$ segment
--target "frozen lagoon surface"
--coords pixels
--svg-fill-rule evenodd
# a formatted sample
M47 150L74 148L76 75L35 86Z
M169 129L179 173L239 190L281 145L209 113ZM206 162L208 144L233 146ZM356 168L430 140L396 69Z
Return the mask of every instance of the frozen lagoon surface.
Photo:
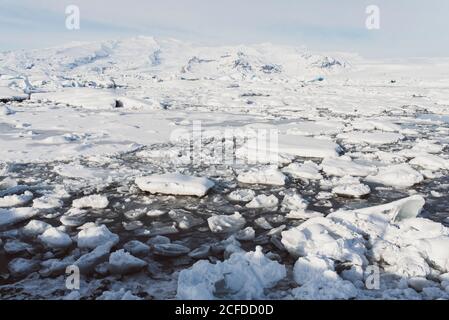
M449 59L418 59L406 61L369 61L353 54L315 54L294 48L269 45L229 47L200 47L174 40L139 37L131 39L91 43L77 43L50 49L0 53L0 299L434 299L449 299L449 213L448 204L449 136ZM66 289L66 267L74 265L81 269L80 291ZM276 131L277 146L264 143L255 150L246 137ZM378 286L370 287L372 270L379 270ZM231 131L231 147L223 139ZM234 151L223 158L222 149Z

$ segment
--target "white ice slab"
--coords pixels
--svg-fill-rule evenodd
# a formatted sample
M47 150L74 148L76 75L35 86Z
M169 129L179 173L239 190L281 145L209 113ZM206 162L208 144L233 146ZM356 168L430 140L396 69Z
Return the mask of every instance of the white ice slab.
M202 178L183 175L181 174L175 173L171 174L154 175L146 177L142 177L136 178L135 182L141 190L153 193L180 195L188 195L202 197L215 185L212 181L206 178Z

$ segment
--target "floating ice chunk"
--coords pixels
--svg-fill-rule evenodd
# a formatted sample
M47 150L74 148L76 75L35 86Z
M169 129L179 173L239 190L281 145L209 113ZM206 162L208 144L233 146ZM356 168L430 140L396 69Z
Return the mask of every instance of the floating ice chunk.
M299 285L303 285L309 282L318 281L322 278L324 272L328 270L334 271L334 262L331 260L326 258L315 256L310 256L306 257L302 257L297 260L294 266L293 273L294 279Z
M119 275L129 274L137 272L147 265L147 262L133 256L129 253L121 249L110 254L109 260L109 269L112 274L121 274Z
M178 278L178 283L177 298L181 299L198 300L202 300L215 299L221 297L225 297L228 299L261 299L265 298L264 289L273 287L281 280L286 277L286 268L277 262L269 260L263 253L261 247L257 247L255 252L240 252L232 254L228 260L212 264L205 260L200 261L196 263L190 268L181 272Z
M294 135L279 135L277 144L269 143L256 143L256 144L249 142L245 145L249 152L254 152L255 149L258 152L264 151L271 152L293 156L309 158L322 158L338 156L342 151L340 146L332 141Z
M443 169L449 169L449 160L435 155L428 154L426 155L421 155L416 157L409 162L412 165L414 165L422 167L422 168L431 170L435 171Z
M377 145L390 144L395 143L405 138L404 136L398 133L382 132L350 132L348 133L342 133L337 136L338 139L341 139L348 143L355 144L360 144L365 143L373 145Z
M447 249L449 245L449 238L447 230L444 231L447 231L441 234L443 235L433 238L421 239L417 242L417 246L423 251L425 257L429 261L440 270L444 272L449 272L449 253Z
M322 169L327 175L332 176L336 176L340 177L347 176L352 176L363 177L374 174L378 171L375 167L359 164L353 161L350 157L344 156L338 158L328 158L323 160L321 164Z
M6 188L0 188L0 197L8 196L10 195L19 194L24 192L30 189L30 187L25 185L19 185L15 184L14 186L14 180L4 179L7 181L2 181L2 183L3 185L4 183ZM12 183L11 187L7 185L11 184Z
M292 193L294 194L286 194L282 202L282 208L286 210L296 210L301 211L305 210L308 206L308 202L300 195L296 193Z
M39 270L39 261L30 259L20 258L16 258L9 262L8 267L9 270L12 276L16 277L20 277L28 275L34 272Z
M202 197L208 192L208 190L214 186L214 182L206 178L192 177L176 173L174 174L152 175L152 176L136 178L135 182L140 189L152 193L156 193L178 195L187 195Z
M367 195L371 192L370 187L364 184L359 183L357 184L343 184L335 186L332 190L332 194L333 193L340 196L358 198L363 197Z
M386 167L381 167L376 175L371 175L366 177L366 181L385 185L390 186L402 188L407 188L419 183L423 181L424 177L420 173L413 169L410 165L406 164L399 164Z
M188 256L194 259L204 259L208 257L210 252L211 246L209 245L201 245L201 246L192 251L188 254Z
M285 184L286 176L280 171L274 167L266 167L259 169L253 169L247 172L241 173L238 175L237 180L241 183L250 184L254 184L275 185L282 186Z
M109 242L116 243L118 242L119 238L117 235L109 231L109 229L104 225L99 226L95 226L89 227L80 231L77 238L78 247L83 248L90 248L92 249Z
M4 251L8 254L16 254L32 249L31 245L28 244L17 240L8 240L4 245L3 247Z
M178 229L187 230L199 225L203 224L204 220L198 217L196 217L192 214L186 211L179 209L175 209L177 210L171 210L169 213L170 218L174 220L177 224Z
M18 208L0 209L0 227L3 227L11 225L30 219L39 213L34 208L30 208L26 207L27 208Z
M279 201L277 197L273 195L267 196L263 194L256 196L252 201L246 204L246 208L257 209L265 208L274 210L278 208Z
M144 256L149 253L150 249L151 248L147 245L137 240L132 240L128 242L122 247L127 251L129 252L133 255L138 256Z
M175 257L187 254L191 251L188 247L178 244L166 243L168 244L155 244L154 247L154 253L161 256L171 257Z
M324 214L319 212L307 210L292 210L285 216L290 219L306 220L318 217L322 217L325 215Z
M235 238L238 240L243 241L250 241L254 240L255 236L255 231L252 227L248 227L244 229L239 231L235 234Z
M132 294L133 293L129 290L127 291L123 288L122 288L118 291L106 291L102 293L103 294L96 299L99 300L110 300L119 301L117 300L124 301L128 301L141 300L141 298Z
M419 213L424 204L424 199L420 196L414 196L383 205L349 211L340 210L330 214L325 218L313 218L292 229L282 232L282 242L286 248L292 255L306 257L297 265L302 271L298 282L306 284L292 292L296 298L314 298L318 299L341 298L332 288L328 287L329 281L322 283L318 280L307 282L306 279L313 279L313 270L323 271L323 279L328 277L336 282L336 286L341 287L342 295L353 294L353 288L343 281L325 261L319 261L315 258L349 263L352 268L359 268L367 264L368 256L383 267L388 272L401 276L412 277L429 275L431 269L426 261L431 261L444 271L447 266L449 255L442 249L446 244L449 232L439 224L428 220L415 218ZM308 265L317 264L312 270L307 271ZM357 277L348 277L357 282L361 275Z
M255 191L254 191L250 189L241 189L231 192L228 196L228 197L231 201L240 202L248 202L252 200L255 196L256 195Z
M67 226L76 227L81 225L85 223L87 215L87 211L85 210L80 209L76 208L71 208L61 216L60 220L63 225Z
M270 230L274 228L273 227L264 217L259 217L254 221L257 226L261 228L266 230Z
M63 202L58 198L54 196L50 195L46 195L39 198L33 200L33 208L40 209L48 210L60 208L63 206Z
M307 161L302 164L294 163L292 163L281 171L291 175L293 178L311 180L320 180L324 177L320 174L321 167L311 161Z
M426 140L422 140L417 143L417 144L413 146L411 150L417 153L425 153L436 154L442 152L444 148L444 145L438 144L434 142Z
M313 121L302 121L294 124L294 127L287 129L286 133L290 135L302 135L307 136L326 135L328 136L336 134L342 131L345 125L341 122L337 121L322 120L324 121L311 122Z
M167 237L159 235L156 236L151 238L147 241L147 244L153 246L157 244L168 244L172 241Z
M22 228L22 232L25 236L30 237L34 237L40 235L46 231L47 229L51 228L51 225L45 222L38 220L30 220L29 223Z
M75 179L96 180L106 180L110 177L111 173L106 170L98 168L89 168L81 165L69 164L64 165L55 166L54 171L62 176Z
M351 123L354 129L361 130L377 130L389 132L397 132L401 131L401 127L400 126L390 122L383 120L359 120Z
M89 195L91 196L87 196L77 199L73 200L72 205L74 208L78 208L80 209L85 208L102 209L106 208L109 204L108 198L106 196L98 195Z
M112 248L116 243L116 241L111 242L107 242L102 244L98 246L92 251L88 253L83 255L76 261L75 261L74 265L78 266L80 270L83 274L92 272L97 265L103 262L107 261L110 252Z
M167 213L166 211L156 209L154 210L150 210L145 214L149 217L158 217L163 215Z
M52 259L46 260L41 262L41 269L39 270L39 274L45 277L56 276L62 275L66 272L66 268L70 265L73 265L75 262L75 257L70 255L62 259Z
M215 233L225 233L232 232L236 231L240 229L245 225L246 221L242 215L238 212L236 212L232 215L216 215L208 218L208 224L211 231Z
M51 248L60 249L69 247L72 243L72 239L65 233L61 231L56 228L47 228L44 233L38 237L40 240L42 242L47 246Z
M335 271L326 270L321 273L321 277L317 278L313 281L309 281L300 287L292 290L293 298L301 300L336 300L341 299L346 300L357 297L358 292L357 288L350 282L341 278Z
M25 205L33 199L33 195L30 191L26 191L21 195L13 195L7 196L0 198L0 208L6 208L19 206L23 206Z
M282 232L282 243L290 254L297 257L311 255L317 255L340 261L348 261L355 265L364 265L367 261L364 254L366 250L364 242L363 236L350 229L345 226L326 218L312 218L295 228Z

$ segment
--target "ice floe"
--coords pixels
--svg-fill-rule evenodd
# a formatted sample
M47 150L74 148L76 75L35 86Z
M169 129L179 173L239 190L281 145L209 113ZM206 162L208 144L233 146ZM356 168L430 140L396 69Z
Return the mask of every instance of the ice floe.
M78 247L83 248L89 248L93 249L106 243L112 242L114 243L118 242L119 237L115 234L109 231L109 229L104 225L99 226L92 226L84 229L79 232L77 236L77 241Z
M356 144L367 143L365 144L377 145L392 144L404 139L404 136L398 133L384 132L351 132L349 133L342 133L337 136L338 139L342 139L347 143Z
M426 155L421 155L414 158L409 162L411 165L415 165L421 167L425 169L436 171L444 169L447 170L449 169L449 160L438 156L436 155L428 154Z
M311 161L307 161L302 164L294 163L290 164L282 170L283 172L288 174L292 176L294 178L300 179L317 180L321 180L323 177L320 172L322 168L318 165Z
M337 176L342 177L347 175L352 176L364 177L373 174L377 173L377 167L360 164L354 161L348 156L343 156L338 158L329 158L325 159L321 162L321 166L323 170L327 175L332 176Z
M263 253L261 247L257 247L255 252L239 253L235 253L227 260L213 264L205 260L202 260L196 263L189 269L181 271L178 281L177 297L181 299L190 299L199 300L216 299L222 297L234 299L261 299L265 298L264 290L272 287L286 276L286 268L275 261L269 260Z
M213 187L214 183L210 180L206 178L193 177L180 174L164 174L162 175L154 175L146 177L142 177L136 178L135 182L141 190L153 193L181 195L188 195L201 197L205 195L209 189Z
M23 206L29 202L33 199L33 195L30 191L26 191L21 195L15 195L5 196L1 198L0 199L0 208L6 208L19 206Z
M248 203L246 205L247 208L255 209L259 209L264 208L273 210L277 209L279 203L279 199L274 195L270 195L268 196L264 194L262 194L257 196L252 200Z
M244 217L239 213L237 212L232 215L216 215L208 218L208 224L211 231L217 233L223 233L236 231L240 229L245 225L246 221Z
M42 243L51 248L59 249L61 248L65 248L69 247L72 243L72 239L65 233L61 231L56 228L48 228L38 237Z
M108 198L106 196L100 195L91 195L89 196L88 196L73 200L72 205L75 208L81 209L84 208L103 209L106 208L109 204Z
M38 214L36 210L32 208L27 207L25 208L18 208L0 209L0 227L3 227L15 224L32 218Z
M109 260L109 269L112 274L120 274L120 275L133 273L138 271L147 265L147 262L135 257L122 249L111 253Z
M241 183L250 184L279 185L284 185L286 180L286 176L280 171L276 168L272 167L265 167L267 168L256 169L246 172L241 173L237 176L237 180Z
M369 182L372 182L394 187L405 188L413 186L423 181L424 179L423 175L417 171L413 169L410 165L406 164L401 164L397 165L393 165L385 167L380 167L377 174L373 175L367 176L365 180Z

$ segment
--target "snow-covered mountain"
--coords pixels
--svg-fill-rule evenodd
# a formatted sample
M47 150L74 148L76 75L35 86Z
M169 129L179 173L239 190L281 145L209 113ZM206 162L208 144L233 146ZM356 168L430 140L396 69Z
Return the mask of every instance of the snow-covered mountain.
M328 56L312 54L303 49L265 44L250 46L234 46L212 47L198 46L172 39L158 39L143 36L121 40L85 43L73 43L63 46L39 50L20 51L0 53L0 74L3 84L21 89L29 90L30 86L41 89L64 87L111 87L119 83L128 83L155 79L156 81L173 79L196 80L216 80L299 79L307 79L339 71L348 67L348 63L343 60ZM29 79L28 85L19 79Z

